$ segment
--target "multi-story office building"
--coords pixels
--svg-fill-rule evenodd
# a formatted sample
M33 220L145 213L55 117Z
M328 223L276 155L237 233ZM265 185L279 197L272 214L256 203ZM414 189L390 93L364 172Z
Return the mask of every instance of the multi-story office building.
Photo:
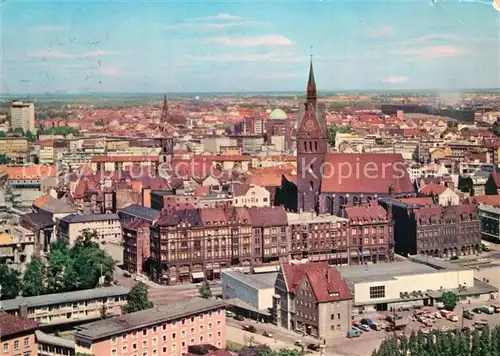
M344 264L349 262L349 235L349 221L344 218L338 217L334 215L316 215L310 212L304 212L302 213L288 213L288 219L290 238L290 242L289 251L293 260L301 260L306 259L310 261L328 261L334 264Z
M121 315L123 306L127 303L126 299L130 289L119 286L112 286L78 291L12 299L2 301L2 309L10 314L30 319L35 321L41 325L57 325L89 320L100 319L103 315L108 316Z
M0 351L2 356L16 356L20 355L25 356L37 356L37 346L35 336L35 331L38 325L35 321L12 315L2 311L0 311L0 343L1 347Z
M0 153L6 156L9 160L11 164L19 164L21 165L27 163L29 159L29 151L28 142L27 138L21 137L0 137Z
M22 128L24 132L30 131L35 134L35 108L33 103L25 103L21 101L13 101L10 108L11 116L11 127L14 129L18 128Z
M500 242L500 208L484 205L480 205L478 209L479 216L481 220L481 237L482 239L498 243Z
M58 223L57 238L68 243L71 247L81 235L84 230L95 231L101 241L105 241L107 243L121 243L122 230L118 214L79 215L75 214L70 214L60 219Z
M393 261L394 257L394 238L393 223L384 208L375 202L364 206L349 207L345 209L345 215L349 220L349 264L359 264L384 262Z
M86 354L119 356L128 354L135 355L159 355L180 356L186 354L189 346L203 344L210 344L220 348L226 348L226 327L225 304L219 300L211 300L195 298L188 302L182 301L117 317L79 326L74 334L76 344L75 351Z
M152 268L151 275L154 281L169 284L197 280L218 278L222 269L235 265L246 267L268 263L278 263L282 258L286 260L287 256L287 220L285 211L282 207L262 208L240 208L228 207L226 208L189 209L167 211L163 212L151 229L151 248Z
M247 272L259 273L276 271L279 264L294 261L322 261L332 264L352 264L389 261L393 259L394 249L392 223L384 209L376 204L366 206L347 208L345 218L325 214L317 216L312 213L287 214L283 207L224 207L201 209L197 208L165 210L151 226L150 235L151 261L150 270L152 278L158 283L171 284L201 280L219 278L221 271L235 265ZM127 255L134 261L138 261L136 256L143 255L144 244L138 242L139 230L146 228L141 225L127 226Z
M379 201L387 211L389 216L394 220L394 232L395 252L402 255L412 255L419 254L447 258L454 256L467 255L480 251L481 235L481 221L478 216L476 204L467 204L452 206L441 206L430 203L414 202L413 198L407 200L381 199Z

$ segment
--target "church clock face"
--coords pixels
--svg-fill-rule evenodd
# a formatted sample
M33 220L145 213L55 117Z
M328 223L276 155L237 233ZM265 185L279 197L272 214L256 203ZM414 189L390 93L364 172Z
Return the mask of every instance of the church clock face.
M308 118L304 124L304 129L309 132L314 131L316 127L315 123L314 123L313 119L309 118L309 120Z

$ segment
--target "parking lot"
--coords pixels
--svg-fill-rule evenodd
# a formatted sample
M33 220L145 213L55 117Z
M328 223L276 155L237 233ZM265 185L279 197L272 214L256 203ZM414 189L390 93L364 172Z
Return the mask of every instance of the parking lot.
M454 311L458 318L456 322L450 321L443 317L439 318L434 318L427 326L416 318L415 314L421 313L422 317L440 311L435 307L427 307L410 311L397 313L407 320L406 327L396 331L376 330L369 328L369 331L363 331L359 337L349 339L344 336L329 340L326 346L328 356L328 350L340 355L351 356L359 356L370 355L373 350L379 347L380 343L386 338L396 335L408 336L413 332L431 330L450 330L467 327L473 330L477 322L481 322L486 323L491 326L500 325L500 313L489 314L472 312L472 319L463 318L463 309L472 310L477 307L488 306L498 302L494 301L492 302L458 304ZM355 318L354 323L360 324L362 319L369 319L373 322L382 326L391 324L385 319L391 312L371 312L360 315Z

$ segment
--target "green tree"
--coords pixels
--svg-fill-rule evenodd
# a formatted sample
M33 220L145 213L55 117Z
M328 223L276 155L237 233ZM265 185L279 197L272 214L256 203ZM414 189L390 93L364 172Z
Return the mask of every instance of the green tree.
M131 313L146 309L153 308L153 303L148 300L148 288L146 284L140 282L132 288L127 297L127 303L124 308L124 313Z
M208 281L206 280L204 280L202 284L199 288L199 295L201 298L208 299L212 298L212 292Z
M7 134L3 131L0 131L0 137L5 137L6 135Z
M46 268L43 262L40 258L34 258L27 266L23 278L23 296L36 296L41 295L45 293L45 274Z
M441 299L444 305L444 307L446 310L453 311L457 304L458 300L458 298L455 293L451 292L444 292L441 297Z
M72 289L66 288L66 280L65 275L66 267L70 262L69 250L67 245L59 240L52 242L50 248L50 253L48 257L47 278L47 289L49 293L57 293L71 290L75 290L78 288ZM77 282L76 277L73 283Z
M1 288L0 293L0 300L11 299L15 298L18 296L22 286L21 281L21 276L19 272L10 268L4 264L0 264L0 284Z
M30 142L35 142L37 138L35 134L34 134L30 131L28 130L25 134L25 136L28 140Z
M341 126L333 125L328 127L328 133L327 138L328 136L328 141L331 146L335 146L335 142L336 134L339 133L349 133L353 132L352 128L344 126Z
M500 137L500 126L494 126L492 129L492 130L495 135Z
M10 163L10 159L4 154L0 154L0 164L8 164Z

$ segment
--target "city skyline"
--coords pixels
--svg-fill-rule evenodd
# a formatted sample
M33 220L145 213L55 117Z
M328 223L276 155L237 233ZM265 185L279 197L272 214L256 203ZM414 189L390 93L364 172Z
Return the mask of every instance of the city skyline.
M145 3L62 3L9 1L3 3L2 93L84 92L203 92L302 91L307 77L309 54L313 54L318 89L331 91L358 90L499 88L499 13L492 7L480 2L418 3L337 3L327 2L303 3L295 2L243 3L176 4L163 2Z

